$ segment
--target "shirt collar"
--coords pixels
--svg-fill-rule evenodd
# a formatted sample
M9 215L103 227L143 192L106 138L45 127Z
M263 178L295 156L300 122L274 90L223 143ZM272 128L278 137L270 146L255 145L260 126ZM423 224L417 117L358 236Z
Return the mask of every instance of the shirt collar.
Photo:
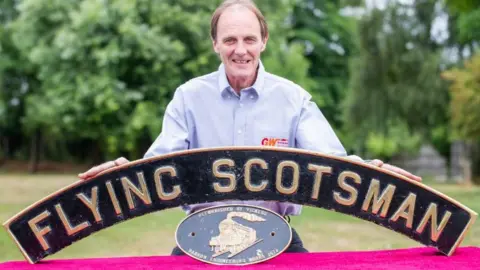
M259 61L258 71L257 75L256 80L252 86L253 90L257 93L257 95L263 90L265 77L265 69L260 59ZM224 94L227 90L233 91L228 81L225 70L224 64L223 63L219 66L218 70L219 74L219 81L218 79L219 89L222 94Z

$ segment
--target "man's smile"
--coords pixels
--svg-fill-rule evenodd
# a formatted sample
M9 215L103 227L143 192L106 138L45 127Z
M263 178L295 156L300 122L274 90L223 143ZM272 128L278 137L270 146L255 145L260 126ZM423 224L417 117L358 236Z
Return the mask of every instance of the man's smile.
M251 60L239 60L233 59L232 61L237 64L247 64L251 62Z

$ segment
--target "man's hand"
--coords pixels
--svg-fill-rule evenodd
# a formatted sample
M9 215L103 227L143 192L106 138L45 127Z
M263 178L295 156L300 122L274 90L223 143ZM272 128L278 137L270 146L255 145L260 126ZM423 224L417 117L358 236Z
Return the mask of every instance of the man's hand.
M129 162L126 158L122 157L120 157L113 161L109 161L94 167L93 167L87 171L78 175L78 177L82 179L82 180L86 180L93 177L101 172L111 168L125 164Z
M414 175L409 172L397 167L383 162L383 161L376 159L375 159L370 162L370 164L371 164L381 168L389 170L399 174L416 181L421 182L422 180L422 178L418 176Z

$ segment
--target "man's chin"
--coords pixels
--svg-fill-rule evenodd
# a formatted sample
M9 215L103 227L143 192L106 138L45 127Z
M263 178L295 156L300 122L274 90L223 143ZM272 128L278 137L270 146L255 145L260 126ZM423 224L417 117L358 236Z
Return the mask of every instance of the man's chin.
M240 78L244 77L246 78L250 77L254 74L254 70L251 68L247 68L249 69L233 69L229 71L230 75L236 77Z

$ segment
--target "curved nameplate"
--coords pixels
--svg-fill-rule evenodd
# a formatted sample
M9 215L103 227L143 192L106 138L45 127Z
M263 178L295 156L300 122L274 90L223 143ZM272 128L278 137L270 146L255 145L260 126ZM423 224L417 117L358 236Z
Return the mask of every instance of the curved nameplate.
M231 147L189 150L135 161L107 171L88 181L79 181L39 201L8 220L4 225L28 261L34 263L93 233L123 221L149 213L189 204L230 200L270 200L288 202L332 210L367 220L404 235L427 246L433 246L443 253L449 255L453 253L477 217L476 213L458 202L427 186L391 172L365 163L309 151L290 148L256 147Z

